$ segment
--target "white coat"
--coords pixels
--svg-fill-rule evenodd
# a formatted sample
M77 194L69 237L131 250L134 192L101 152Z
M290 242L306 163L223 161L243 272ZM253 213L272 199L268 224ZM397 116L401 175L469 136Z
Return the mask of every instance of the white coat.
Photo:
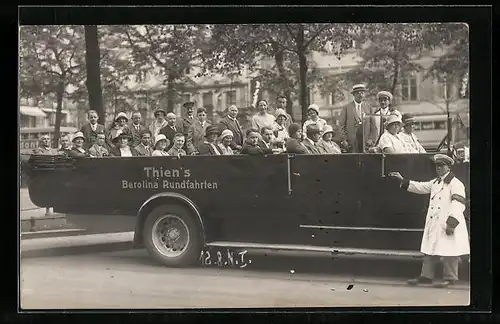
M410 192L418 194L430 194L429 204L421 246L421 252L427 255L446 256L458 256L470 254L469 239L464 215L465 205L465 188L462 182L458 179L451 172L438 184L438 179L434 179L428 182L404 181L401 187ZM446 235L445 231L446 227L446 222L449 216L453 217L459 222L452 235Z

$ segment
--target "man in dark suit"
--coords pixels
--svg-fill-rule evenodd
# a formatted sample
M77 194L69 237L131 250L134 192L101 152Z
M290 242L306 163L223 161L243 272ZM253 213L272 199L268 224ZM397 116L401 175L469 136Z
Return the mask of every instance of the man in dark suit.
M241 150L241 154L254 155L263 155L274 154L271 148L267 148L265 144L263 146L259 145L260 139L259 131L256 129L248 129L246 133L246 140Z
M144 131L148 129L140 123L142 118L141 113L137 111L131 115L132 122L129 126L130 131L132 140L130 145L132 146L130 147L135 147L141 143L141 136Z
M267 152L266 154L280 153L284 151L283 150L276 147L276 145L273 141L274 133L273 129L267 126L264 126L261 130L261 137L258 141L258 146L260 146L263 150Z
M240 151L242 147L243 143L243 134L241 126L236 118L238 114L238 109L236 105L231 105L228 109L227 116L221 119L219 123L219 129L221 133L226 129L230 130L233 134L233 140L230 146L233 151Z
M98 115L96 111L90 110L88 113L88 117L89 123L85 124L81 127L80 131L86 139L85 142L84 147L87 151L95 142L98 134L101 133L105 133L105 129L104 125L98 123Z
M145 129L141 134L141 143L135 146L134 149L138 152L140 156L151 156L154 150L151 146L151 142L152 136L151 132L149 129Z
M186 116L182 120L182 125L184 133L185 138L189 137L188 136L188 131L191 125L195 122L194 113L194 108L195 102L190 101L188 102L187 102L182 105L186 112Z
M173 146L175 134L180 133L184 133L182 129L182 125L181 124L177 122L177 117L174 113L170 112L169 111L166 116L167 125L160 130L159 134L164 134L169 141L169 145L165 150L167 151Z
M320 130L317 125L312 124L307 126L306 131L306 136L307 136L303 141L302 143L308 151L308 154L321 154L318 147L316 145L319 140L321 136L321 134Z
M368 118L365 123L365 115L372 115L370 105L366 102L364 100L366 88L363 84L358 84L353 87L351 92L354 98L353 102L342 109L340 117L340 128L343 147L348 149L350 153L364 153L364 145L373 146L373 139L371 135L376 129L373 118Z

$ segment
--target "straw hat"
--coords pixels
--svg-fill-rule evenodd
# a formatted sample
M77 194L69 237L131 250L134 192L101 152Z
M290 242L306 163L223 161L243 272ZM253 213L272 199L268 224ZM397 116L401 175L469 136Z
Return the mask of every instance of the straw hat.
M168 140L164 134L159 134L155 136L154 146L156 146L159 141L163 140L167 142L168 144Z
M228 136L229 136L233 137L234 135L232 131L228 129L225 129L222 133L220 137L222 139L223 139Z
M74 142L77 138L81 138L81 139L85 140L85 138L82 132L78 132L74 133L74 134L72 138L72 142Z

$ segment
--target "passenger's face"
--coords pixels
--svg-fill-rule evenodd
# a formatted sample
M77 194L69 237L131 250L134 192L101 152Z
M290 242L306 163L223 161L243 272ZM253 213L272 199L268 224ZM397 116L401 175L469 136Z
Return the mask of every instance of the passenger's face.
M389 105L390 101L389 102L389 98L385 97L381 97L380 99L379 97L379 102L380 106L382 109L386 109Z
M331 141L333 137L333 133L329 132L330 133L327 133L323 135L323 139L326 141Z
M365 92L363 91L357 91L353 93L353 96L357 103L362 102L365 96Z
M247 139L247 142L251 145L257 145L259 136L257 133L253 132L251 133L250 133Z
M167 146L167 141L163 140L162 140L158 142L157 141L156 148L158 150L165 150Z
M412 123L410 124L408 124L404 126L404 129L406 133L412 133L412 132L414 129L414 124Z
M172 115L169 115L167 118L167 122L170 126L174 126L176 121L176 116Z
M78 138L73 141L73 142L75 146L75 147L80 148L82 147L84 143L84 139L80 138Z
M132 116L132 120L135 125L139 125L141 120L141 115L139 114L135 114Z
M149 145L151 141L151 137L149 133L145 133L147 134L143 134L141 138L141 141L143 145L147 146Z
M222 140L223 145L227 147L228 146L232 143L233 137L234 136L227 135L229 136L225 136Z
M64 150L65 149L70 147L70 141L68 137L66 136L65 136L61 138L61 146Z
M183 137L178 137L174 138L174 144L176 147L177 148L182 148L183 144L184 146L185 138Z
M93 124L97 123L98 119L98 115L95 113L90 113L88 116L89 121L92 125Z
M313 133L315 134L311 134L311 138L314 142L318 142L321 137L321 134L319 133Z
M127 121L127 119L123 118L119 118L117 121L119 126L121 126L122 127L126 125Z
M279 125L283 125L286 119L284 116L281 115L277 117L276 121Z
M103 135L98 135L96 139L96 143L100 146L103 146L105 142L105 136Z
M260 112L263 113L267 111L268 107L267 108L267 103L264 101L260 101L258 105L259 109Z
M228 111L228 115L232 118L236 118L236 117L238 113L238 108L234 106L230 107Z
M270 142L273 135L273 131L271 130L266 129L262 135L262 139L267 143L269 143Z
M49 136L45 135L40 138L40 145L44 147L50 147L50 141L51 141Z
M198 119L201 123L202 122L206 121L207 117L207 114L205 112L201 112L197 114Z
M285 98L279 98L277 101L277 107L280 108L285 108L287 103L287 99Z
M309 109L307 113L308 116L312 119L318 118L317 117L318 115L316 111L312 109Z
M124 147L128 145L128 138L124 137L121 137L119 141L119 145L122 147Z
M188 107L186 110L187 116L192 116L193 114L193 107Z
M217 134L210 134L207 136L207 140L210 144L211 143L215 142L218 136Z
M294 132L296 133L291 136L296 139L301 139L303 134L302 129L298 129L300 130L297 130L297 132Z
M156 118L158 122L163 122L165 118L165 114L162 112L157 112L156 114Z

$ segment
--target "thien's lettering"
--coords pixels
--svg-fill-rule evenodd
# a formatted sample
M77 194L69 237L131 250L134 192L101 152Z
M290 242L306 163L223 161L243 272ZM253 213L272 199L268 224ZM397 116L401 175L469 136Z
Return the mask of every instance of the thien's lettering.
M144 170L148 178L157 178L155 179L162 178L188 178L192 175L189 169L163 169L163 167L158 168L152 167L144 167Z

